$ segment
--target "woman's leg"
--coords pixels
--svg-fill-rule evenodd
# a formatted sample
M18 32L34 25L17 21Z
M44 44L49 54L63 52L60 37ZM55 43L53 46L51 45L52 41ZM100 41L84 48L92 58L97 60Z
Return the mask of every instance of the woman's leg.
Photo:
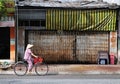
M33 65L33 64L32 60L28 60L27 63L28 61L28 72L31 72Z

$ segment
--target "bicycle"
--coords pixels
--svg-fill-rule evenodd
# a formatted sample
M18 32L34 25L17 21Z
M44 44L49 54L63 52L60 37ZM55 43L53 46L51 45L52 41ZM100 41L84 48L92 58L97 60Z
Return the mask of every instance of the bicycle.
M38 58L34 58L33 65L34 68L35 66L35 71L37 75L42 76L47 75L48 71L48 65L45 63L43 58L39 57ZM28 65L26 61L19 61L15 64L14 69L14 73L19 76L22 76L26 75L26 74L28 70L28 66L27 68ZM32 67L32 69L33 69L33 68Z

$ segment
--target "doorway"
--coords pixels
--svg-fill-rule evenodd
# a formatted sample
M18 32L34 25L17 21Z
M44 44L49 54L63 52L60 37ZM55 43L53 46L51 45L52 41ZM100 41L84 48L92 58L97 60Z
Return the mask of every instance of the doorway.
M8 27L0 27L0 60L3 59L10 59L10 28Z

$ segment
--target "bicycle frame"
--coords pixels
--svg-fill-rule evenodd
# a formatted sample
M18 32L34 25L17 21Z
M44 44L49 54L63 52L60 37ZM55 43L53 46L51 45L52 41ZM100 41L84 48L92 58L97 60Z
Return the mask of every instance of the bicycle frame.
M46 75L48 72L49 69L48 69L48 65L43 62L43 58L40 58L40 57L37 58L36 59L34 59L34 61L33 61L33 67L32 67L33 70L33 67L35 67L35 71L37 75L43 76L43 75ZM28 67L28 63L26 61L20 61L16 63L14 67L14 71L16 75L21 76L25 75L27 72L28 71L28 68L27 67ZM19 67L19 65L22 65L23 66L23 64L25 69L24 70L22 68L24 68L22 67L21 66ZM22 73L22 70L24 71L23 74L19 74ZM18 67L18 70L17 67ZM26 68L25 67L26 67Z

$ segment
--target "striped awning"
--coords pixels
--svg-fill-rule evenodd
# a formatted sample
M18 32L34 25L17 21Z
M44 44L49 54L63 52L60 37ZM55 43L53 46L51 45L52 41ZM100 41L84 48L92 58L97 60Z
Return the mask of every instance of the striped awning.
M73 9L75 10L71 9L48 9L46 15L46 28L49 30L73 30L86 31L90 30L95 31L115 31L116 29L116 17L117 11L115 10L83 10Z

